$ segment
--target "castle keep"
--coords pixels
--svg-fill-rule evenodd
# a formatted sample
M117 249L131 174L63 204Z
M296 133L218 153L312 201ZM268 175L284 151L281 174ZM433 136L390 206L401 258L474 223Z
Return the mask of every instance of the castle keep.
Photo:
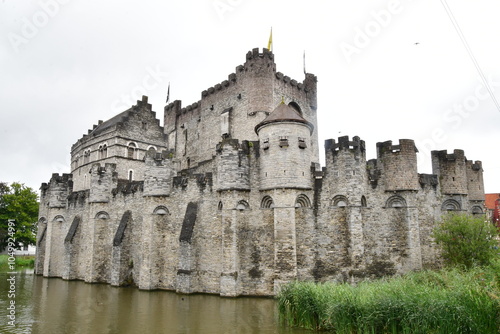
M292 280L353 281L437 266L437 253L430 234L443 212L459 211L483 214L484 194L481 162L467 160L462 150L432 152L433 174L419 174L417 170L417 149L413 140L405 139L377 143L377 158L366 161L364 141L355 136L327 140L324 145L326 166L320 168L317 126L317 79L310 73L300 82L277 71L272 51L254 49L227 79L202 92L200 101L184 107L179 100L165 106L163 128L145 96L129 109L104 122L100 121L71 147L71 174L53 174L49 182L42 184L37 241L36 273L44 276L107 283L116 286L134 284L141 289L163 289L186 293L212 293L224 296L255 295L274 295L281 284Z

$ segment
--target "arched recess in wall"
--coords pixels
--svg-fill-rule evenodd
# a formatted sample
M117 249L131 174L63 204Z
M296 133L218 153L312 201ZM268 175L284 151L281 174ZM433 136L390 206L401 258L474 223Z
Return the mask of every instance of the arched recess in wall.
M113 240L113 246L120 246L124 237L125 231L127 227L127 225L131 222L132 218L132 214L130 210L127 210L123 215L121 219Z
M158 206L154 209L153 214L161 216L168 215L169 213L169 211L167 207L165 206Z
M223 208L223 204L222 201L219 201L218 205L218 209L220 212Z
M474 215L478 214L476 215L482 214L484 213L482 208L481 207L481 206L476 205L472 207L471 211L473 215Z
M237 203L236 208L236 210L243 211L249 209L249 205L247 201L243 200L241 200Z
M405 199L401 196L397 195L392 195L394 196L389 197L386 203L385 207L388 208L402 208L407 207L407 204Z
M288 105L298 112L301 116L303 114L302 111L301 107L295 102L293 101L288 104Z
M64 243L67 244L72 244L73 242L74 236L75 236L79 225L81 220L80 217L79 215L75 216L71 225L65 238Z
M99 220L108 220L110 218L108 213L104 211L102 211L98 212L95 216L94 219Z
M309 198L304 194L301 194L297 196L295 203L295 207L298 208L310 208L311 206L311 202Z
M443 211L457 211L461 210L461 206L460 203L455 200L451 199L448 199L443 202L441 209Z
M337 195L332 199L331 204L331 206L336 207L346 207L350 204L349 203L346 196L341 195Z
M134 172L133 170L129 170L127 174L127 178L129 182L134 181Z
M361 206L363 207L367 207L367 201L365 196L363 196L365 195L361 196Z
M151 157L155 157L157 150L158 149L154 146L150 145L147 149L147 156Z
M274 208L274 204L273 200L271 196L266 195L266 196L263 197L261 201L261 208L266 209Z
M62 223L66 222L65 221L64 217L62 215L58 215L54 217L53 222Z
M40 246L40 244L45 238L47 226L47 220L45 217L41 217L38 221L38 229L42 231L40 234L40 237L37 243L37 246Z
M36 255L37 259L35 263L36 267L35 268L35 273L38 274L43 274L45 255L46 236L47 226L47 220L45 217L41 217L38 221L38 225L39 237L36 244L37 248Z

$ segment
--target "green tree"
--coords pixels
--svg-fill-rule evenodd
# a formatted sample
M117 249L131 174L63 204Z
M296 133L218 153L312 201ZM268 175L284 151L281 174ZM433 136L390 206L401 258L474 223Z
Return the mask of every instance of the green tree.
M4 250L7 245L9 237L14 237L16 248L21 243L24 245L32 245L36 243L36 232L38 216L38 194L31 189L23 184L13 182L10 186L6 183L0 182L0 250ZM13 236L9 235L9 220L14 220L14 232Z
M449 214L444 216L440 224L433 230L433 236L436 242L441 249L441 253L446 265L453 266L464 266L468 268L475 266L481 266L490 265L498 256L499 250L498 231L494 225L483 216L474 216L466 214Z

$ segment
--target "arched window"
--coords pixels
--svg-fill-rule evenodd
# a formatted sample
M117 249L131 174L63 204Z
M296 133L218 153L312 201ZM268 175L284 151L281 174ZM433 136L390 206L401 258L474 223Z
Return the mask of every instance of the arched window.
M134 143L132 142L128 144L127 151L127 157L131 159L133 159L135 158L135 154L137 147L138 146Z
M134 179L134 172L133 170L129 170L128 173L128 181L133 181Z
M222 201L219 201L218 205L218 209L220 212L223 208L223 204Z
M455 200L451 199L450 199L443 201L442 208L440 208L444 211L457 211L461 210L461 206L460 203Z
M301 194L297 196L295 203L295 207L298 208L310 208L311 206L311 202L307 196L303 194Z
M91 153L90 149L86 150L84 152L84 162L83 160L84 164L91 162L90 161L90 151Z
M332 206L335 207L345 207L349 205L348 201L346 197L342 195L338 195L334 197L332 201Z
M471 210L472 214L476 215L477 214L483 214L483 208L482 210L481 206L480 206L477 205L473 206Z
M261 208L266 209L270 208L274 208L274 204L273 199L269 196L267 195L263 197L261 201Z
M394 195L389 198L386 203L386 208L400 208L407 207L406 201L403 197L396 195Z
M367 201L365 196L363 195L361 198L361 206L363 207L367 207Z
M149 148L148 146L147 152L147 156L152 157L150 158L155 158L157 150L156 147L152 146L150 146Z
M107 144L106 144L99 146L99 159L102 159L107 158Z

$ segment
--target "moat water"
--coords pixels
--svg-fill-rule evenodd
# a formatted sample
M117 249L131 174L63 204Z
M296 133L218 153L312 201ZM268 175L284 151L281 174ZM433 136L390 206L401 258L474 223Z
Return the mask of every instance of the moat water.
M271 333L304 334L313 332L281 326L278 320L275 300L268 298L223 298L211 295L181 295L166 291L141 291L135 288L120 288L102 284L89 284L79 281L67 281L56 278L44 278L29 271L19 271L14 274L0 273L0 333L70 334L77 333L103 334L108 333L124 334L128 333L141 334L171 333L175 334L194 333L208 334L239 333Z

